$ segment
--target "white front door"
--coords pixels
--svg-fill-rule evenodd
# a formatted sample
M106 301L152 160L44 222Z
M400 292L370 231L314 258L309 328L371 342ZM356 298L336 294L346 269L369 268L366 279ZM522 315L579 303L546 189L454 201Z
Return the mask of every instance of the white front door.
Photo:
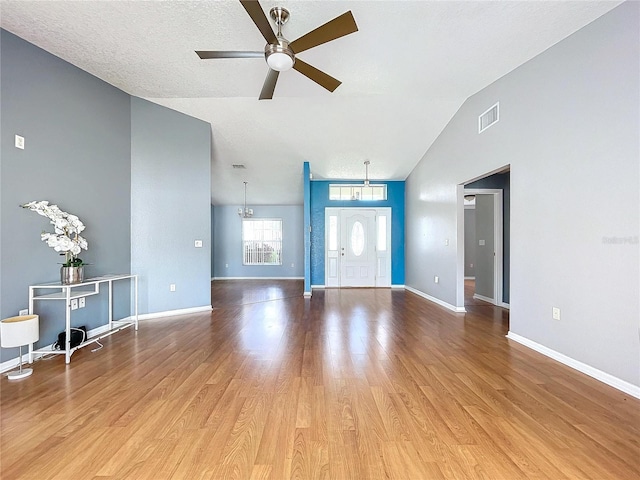
M325 213L325 286L330 287L391 287L391 279L391 209L387 207L373 209L347 208L326 208Z
M375 252L375 226L376 214L375 210L356 210L343 210L341 217L341 246L340 253L341 257L340 282L341 287L375 287L375 267L376 263Z

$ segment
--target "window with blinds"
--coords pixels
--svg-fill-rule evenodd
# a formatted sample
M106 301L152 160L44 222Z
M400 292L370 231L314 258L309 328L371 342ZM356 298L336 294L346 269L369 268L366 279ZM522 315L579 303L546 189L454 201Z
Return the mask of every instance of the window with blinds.
M282 265L282 219L242 219L243 265Z

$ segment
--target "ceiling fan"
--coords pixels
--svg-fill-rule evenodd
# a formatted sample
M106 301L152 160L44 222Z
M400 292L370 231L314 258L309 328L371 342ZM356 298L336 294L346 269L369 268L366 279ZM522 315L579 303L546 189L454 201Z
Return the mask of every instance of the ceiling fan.
M353 15L348 11L297 39L291 42L284 38L281 32L282 25L286 23L290 16L289 11L282 7L273 7L269 12L277 27L277 33L274 32L262 8L257 0L240 0L240 2L262 34L267 43L263 51L195 51L201 59L234 58L251 58L264 57L270 69L265 80L259 99L272 99L279 73L293 68L326 89L332 92L342 83L338 80L297 58L298 53L358 31Z

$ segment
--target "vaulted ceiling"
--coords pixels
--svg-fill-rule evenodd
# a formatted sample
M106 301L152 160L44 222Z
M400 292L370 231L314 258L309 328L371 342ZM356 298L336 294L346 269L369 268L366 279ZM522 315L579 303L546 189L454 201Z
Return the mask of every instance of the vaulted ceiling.
M302 161L310 161L314 178L362 180L365 172L364 160L370 160L370 179L404 180L429 148L465 99L615 7L620 1L466 1L261 1L266 16L273 5L288 8L291 17L283 29L284 36L291 41L350 9L360 31L298 54L299 58L343 82L332 94L294 70L281 73L272 100L257 100L269 67L262 58L201 60L194 50L262 50L266 42L238 0L210 1L17 1L1 0L1 27L127 92L206 121L212 124L212 203L240 205L243 200L243 181L248 181L248 204L293 204L302 203ZM232 168L234 164L246 165L244 169Z

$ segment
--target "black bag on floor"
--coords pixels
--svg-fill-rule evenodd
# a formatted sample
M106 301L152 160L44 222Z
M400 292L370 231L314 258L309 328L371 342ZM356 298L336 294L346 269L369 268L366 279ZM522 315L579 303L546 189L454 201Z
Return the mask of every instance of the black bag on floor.
M79 345L86 340L87 336L86 326L81 326L76 328L72 326L70 333L70 347L73 348ZM52 345L55 350L66 350L66 332L64 331L59 333L57 342Z

